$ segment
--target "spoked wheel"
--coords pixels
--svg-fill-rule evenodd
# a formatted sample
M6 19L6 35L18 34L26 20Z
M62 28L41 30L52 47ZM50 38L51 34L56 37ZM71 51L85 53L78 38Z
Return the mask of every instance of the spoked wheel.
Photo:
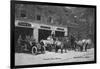
M37 47L35 46L33 47L32 48L32 53L33 55L37 55L38 51L37 53Z
M46 49L43 45L41 48L41 53L44 54L45 54Z

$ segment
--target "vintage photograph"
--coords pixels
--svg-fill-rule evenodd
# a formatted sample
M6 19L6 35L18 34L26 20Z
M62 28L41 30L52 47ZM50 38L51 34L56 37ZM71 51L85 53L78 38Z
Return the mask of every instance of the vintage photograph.
M15 28L14 29L14 43L15 53L14 51L15 57L15 66L25 65L29 65L48 64L65 63L78 62L82 62L95 61L95 23L96 25L95 16L95 8L93 7L70 6L66 4L66 6L54 5L50 5L38 3L37 5L36 3L30 4L29 4L19 3L15 4L15 15L14 13L15 18L14 23Z

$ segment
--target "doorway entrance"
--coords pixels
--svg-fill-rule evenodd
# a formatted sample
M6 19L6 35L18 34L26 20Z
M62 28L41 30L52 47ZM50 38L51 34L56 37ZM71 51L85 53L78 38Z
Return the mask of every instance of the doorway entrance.
M66 32L60 31L55 31L55 36L58 37L63 37L65 33Z
M40 41L42 39L46 40L48 36L52 35L51 34L51 30L39 29L39 33L38 40Z
M26 36L33 36L33 29L32 28L20 27L15 27L15 33L14 37L15 39L15 43L16 43L19 37L20 35L21 37L21 39L24 40L26 39Z

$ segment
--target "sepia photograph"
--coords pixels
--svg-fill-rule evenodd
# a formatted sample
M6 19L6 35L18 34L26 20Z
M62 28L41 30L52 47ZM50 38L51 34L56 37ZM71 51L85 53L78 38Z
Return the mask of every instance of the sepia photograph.
M68 63L73 63L92 62L96 63L96 6L88 5L89 6L83 5L76 5L64 4L50 3L34 2L14 1L10 3L12 3L11 14L11 32L13 32L13 36L11 42L12 42L11 51L12 49L14 50L10 52L13 52L14 66L24 66L33 65L33 67L36 65L57 64Z

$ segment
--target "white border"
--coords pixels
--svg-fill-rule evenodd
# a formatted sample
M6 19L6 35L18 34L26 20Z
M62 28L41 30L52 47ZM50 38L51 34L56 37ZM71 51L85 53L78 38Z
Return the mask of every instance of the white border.
M10 59L9 61L10 57L10 0L1 0L0 3L0 69L11 69L9 68L10 64ZM46 2L50 2L63 3L78 4L84 4L93 5L97 5L97 13L98 11L97 16L97 36L98 34L97 38L98 36L97 41L97 47L98 45L97 50L98 60L98 64L93 64L79 65L62 66L48 67L36 68L39 69L69 69L67 68L72 69L97 69L99 68L100 60L100 43L99 45L100 41L99 43L100 39L100 0L29 0L31 1L35 1ZM26 68L29 69L34 69L32 68ZM28 0L24 0L26 1Z

